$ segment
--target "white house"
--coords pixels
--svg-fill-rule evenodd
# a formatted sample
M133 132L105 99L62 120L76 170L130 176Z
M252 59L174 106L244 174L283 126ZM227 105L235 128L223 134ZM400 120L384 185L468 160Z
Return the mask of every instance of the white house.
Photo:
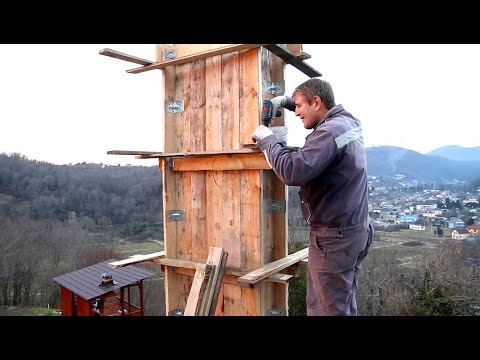
M459 240L467 240L472 241L476 239L476 236L472 234L465 228L461 228L459 229L455 229L453 230L451 235L452 237L452 239Z
M410 223L409 225L409 229L416 230L425 230L425 226L423 225L416 224Z

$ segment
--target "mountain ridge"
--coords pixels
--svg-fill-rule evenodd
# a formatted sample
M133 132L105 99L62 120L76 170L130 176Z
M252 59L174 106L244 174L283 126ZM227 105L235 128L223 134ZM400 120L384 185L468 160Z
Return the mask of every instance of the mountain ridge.
M419 178L429 180L441 181L462 180L469 181L480 177L480 161L461 161L448 158L448 149L444 149L440 152L445 156L434 155L439 152L424 154L411 150L395 146L366 147L368 166L368 174L374 176L384 176L397 174L401 174L411 178Z
M449 145L443 146L435 149L425 154L427 155L440 156L447 158L451 160L462 161L480 161L480 146L472 147L464 147L456 145Z

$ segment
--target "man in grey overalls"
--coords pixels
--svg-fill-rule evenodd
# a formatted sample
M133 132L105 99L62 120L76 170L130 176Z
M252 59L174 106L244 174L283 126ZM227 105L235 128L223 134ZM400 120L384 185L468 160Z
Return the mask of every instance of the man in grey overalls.
M293 111L302 121L305 128L314 130L306 137L304 146L297 151L292 151L279 141L270 128L260 125L252 135L276 174L286 185L300 187L300 194L302 213L310 228L306 302L308 316L328 315L357 315L356 292L358 277L365 257L375 234L368 215L367 162L360 121L344 109L342 105L336 105L333 91L329 83L318 78L312 78L298 86L291 97L285 96L278 96L272 99L274 117L280 107Z

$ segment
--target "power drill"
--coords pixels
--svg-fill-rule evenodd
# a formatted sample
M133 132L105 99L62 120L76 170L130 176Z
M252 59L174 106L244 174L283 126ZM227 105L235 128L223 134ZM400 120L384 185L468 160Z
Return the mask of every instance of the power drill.
M270 124L273 116L273 105L271 101L269 100L263 100L262 113L262 122L265 126L269 127ZM277 110L276 116L278 117L282 115L281 111Z

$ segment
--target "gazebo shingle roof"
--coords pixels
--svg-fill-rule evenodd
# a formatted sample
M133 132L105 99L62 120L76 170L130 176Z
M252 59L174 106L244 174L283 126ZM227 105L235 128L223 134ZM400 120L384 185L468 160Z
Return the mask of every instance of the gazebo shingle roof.
M57 277L53 278L57 283L81 297L88 300L95 298L128 285L132 284L149 277L153 276L155 273L149 271L137 266L130 265L118 268L113 268L107 265L111 262L116 261L116 259L111 259L106 261L77 270ZM112 274L113 284L101 286L102 281L102 277L104 273Z

